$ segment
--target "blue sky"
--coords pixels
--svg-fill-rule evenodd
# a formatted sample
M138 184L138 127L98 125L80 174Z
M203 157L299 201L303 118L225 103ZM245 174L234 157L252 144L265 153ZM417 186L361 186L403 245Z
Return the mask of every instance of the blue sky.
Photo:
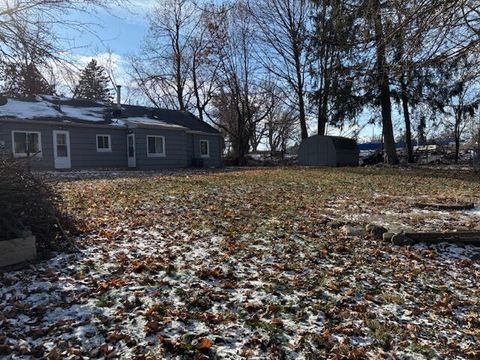
M131 1L130 7L124 7L116 6L109 9L100 9L92 14L78 13L70 14L71 18L80 20L87 23L91 24L92 33L85 31L74 31L70 37L74 39L74 48L72 52L79 55L86 56L93 55L110 50L121 56L127 56L137 51L140 47L143 39L147 32L148 28L145 18L146 12L152 8L154 1L142 0Z

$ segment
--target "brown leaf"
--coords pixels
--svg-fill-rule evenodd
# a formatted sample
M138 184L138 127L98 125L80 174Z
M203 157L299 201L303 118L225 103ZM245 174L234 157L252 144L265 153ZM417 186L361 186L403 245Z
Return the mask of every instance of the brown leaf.
M198 341L197 348L199 350L207 350L211 348L213 344L213 343L210 339L206 338L202 338Z

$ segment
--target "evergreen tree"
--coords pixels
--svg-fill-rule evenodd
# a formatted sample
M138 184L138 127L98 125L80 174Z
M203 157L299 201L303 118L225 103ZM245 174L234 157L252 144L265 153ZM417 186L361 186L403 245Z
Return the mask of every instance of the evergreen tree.
M54 86L49 84L34 64L31 62L26 65L22 65L10 63L3 66L1 71L4 79L3 90L3 95L14 97L34 97L38 95L53 95L55 92Z
M349 40L355 35L355 15L347 10L343 0L312 0L314 4L313 13L313 30L310 34L309 41L309 50L313 55L310 65L310 74L313 84L309 97L311 101L317 108L317 118L318 124L317 131L319 135L324 135L328 124L342 127L346 121L354 120L364 105L356 95L358 83L353 81L353 70L351 66L355 60L352 56L352 46Z
M90 62L82 72L78 83L75 88L73 97L77 99L108 102L112 100L111 91L109 87L109 79L103 66L97 64L97 60L93 59Z

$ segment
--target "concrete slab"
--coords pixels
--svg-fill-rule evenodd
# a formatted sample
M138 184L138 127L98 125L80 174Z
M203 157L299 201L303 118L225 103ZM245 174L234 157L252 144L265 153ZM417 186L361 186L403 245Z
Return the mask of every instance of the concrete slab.
M0 267L18 264L19 263L32 260L36 258L36 241L35 236L29 235L22 238L18 238L4 241L0 241Z

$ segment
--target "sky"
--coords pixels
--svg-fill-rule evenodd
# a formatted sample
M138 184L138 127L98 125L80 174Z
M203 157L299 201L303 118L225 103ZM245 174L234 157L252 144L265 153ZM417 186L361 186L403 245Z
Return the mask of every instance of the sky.
M101 65L105 65L110 58L116 82L127 87L129 78L127 74L128 58L138 53L141 49L143 41L148 31L148 26L145 15L153 8L155 0L129 0L126 6L113 6L107 9L99 8L90 13L76 12L68 14L68 19L86 24L85 29L78 29L62 28L63 36L69 56L82 69L94 57Z
M126 56L138 50L148 30L148 26L145 18L148 11L153 8L154 1L148 0L130 0L130 5L126 7L114 6L108 9L99 9L94 13L89 14L81 13L75 13L70 15L73 19L77 19L87 23L91 23L92 34L86 31L80 32L75 30L71 32L75 37L75 44L77 48L71 50L77 53L85 56L92 55L110 50L122 56Z

